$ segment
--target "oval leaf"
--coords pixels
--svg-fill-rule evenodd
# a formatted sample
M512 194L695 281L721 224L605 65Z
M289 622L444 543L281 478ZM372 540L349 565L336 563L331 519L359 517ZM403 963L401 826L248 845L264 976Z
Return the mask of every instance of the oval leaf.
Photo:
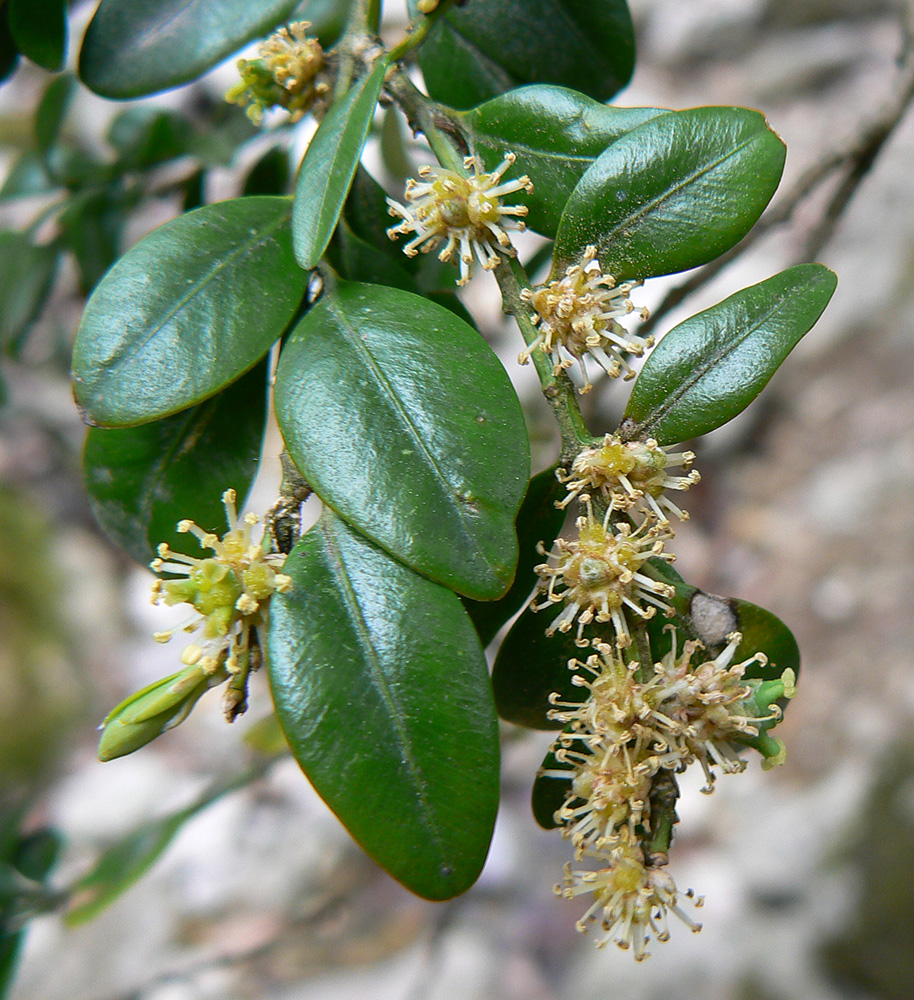
M756 397L795 345L816 322L836 289L837 277L821 264L801 264L734 294L717 305L691 317L666 334L645 363L633 389L622 425L630 438L654 437L661 444L672 444L707 433L735 417Z
M101 96L118 99L150 95L191 81L254 39L267 34L287 17L296 6L297 0L258 0L257 4L242 0L114 0L102 0L86 32L79 59L79 74L86 86Z
M509 150L518 156L516 172L528 174L534 187L531 195L518 194L514 199L528 206L527 226L551 238L555 236L564 207L576 184L598 156L616 139L666 111L653 108L619 108L609 107L573 90L557 86L534 85L511 91L463 114L463 118L473 153L481 158L487 170L495 169Z
M309 145L299 170L296 186L293 219L293 236L296 259L302 268L309 269L315 267L326 249L337 223L352 182L372 120L387 68L387 60L381 59L368 76L354 84L342 99L333 106L322 122Z
M487 0L453 8L437 22L417 54L429 95L455 108L467 108L526 83L551 83L573 88L604 102L630 81L634 66L635 43L631 17L625 0L603 0L598 5L589 0ZM417 17L416 0L408 0L412 17Z
M366 852L396 879L426 899L447 899L467 889L476 880L486 857L498 802L498 733L484 659L477 636L455 594L415 574L364 539L326 508L317 525L297 544L283 568L293 579L292 591L272 599L268 647L269 678L278 715L292 751L313 785Z
M9 0L9 28L21 52L44 69L54 72L62 69L66 58L67 40L67 0Z
M588 168L568 200L557 234L554 274L561 275L567 266L576 262L588 245L596 245L603 269L618 280L639 279L681 271L710 261L737 243L757 221L780 181L786 149L759 112L744 109L705 107L658 116L618 139Z
M0 269L0 348L14 356L20 350L30 326L36 318L45 302L55 277L59 255L58 249L54 245L40 246L33 244L26 234L6 231L0 233L0 258L4 265Z
M291 203L287 198L250 196L200 208L158 228L122 257L106 276L89 300L77 333L73 357L74 394L87 422L103 426L129 426L164 417L203 401L250 369L279 337L300 303L307 280L292 257L290 225Z
M145 564L155 557L158 544L165 541L174 551L200 554L192 535L175 531L179 519L191 519L207 531L223 533L225 517L221 496L226 488L235 488L241 507L256 473L266 419L267 367L265 361L225 391L199 405L159 421L132 428L107 429L93 428L89 431L83 456L84 474L93 515L109 537L135 559Z
M342 282L307 313L283 347L275 385L277 415L290 455L316 493L348 522L412 568L466 595L485 600L500 597L512 581L518 553L513 521L527 485L529 450L520 404L499 361L480 335L450 311L423 298L395 288Z
M537 550L538 541L551 542L562 528L567 512L554 505L565 497L566 489L556 478L555 473L557 466L553 465L537 474L530 481L516 522L520 555L514 581L506 594L497 601L483 602L465 599L464 604L484 646L489 644L501 627L520 607L533 590L537 579L533 568L544 560Z
M569 661L587 656L592 651L575 646L574 631L547 636L545 630L559 612L547 608L540 612L524 611L513 625L500 646L493 669L492 682L497 711L501 718L516 725L545 730L561 729L564 724L546 718L551 706L548 699L553 692L558 692L564 701L580 702L583 689L572 685L573 674L568 668Z

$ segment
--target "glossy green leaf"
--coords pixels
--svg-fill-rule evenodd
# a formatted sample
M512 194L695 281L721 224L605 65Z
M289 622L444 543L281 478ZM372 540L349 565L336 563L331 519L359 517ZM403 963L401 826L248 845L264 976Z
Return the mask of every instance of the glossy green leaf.
M59 71L65 63L67 44L67 0L8 0L10 30L21 52L41 67L52 72Z
M295 6L296 0L260 0L256 4L243 0L115 0L102 0L86 32L79 59L79 72L84 84L101 96L118 99L145 96L189 82L257 38L266 35L286 18Z
M141 105L122 112L112 121L106 140L118 153L118 166L125 170L140 170L147 169L189 153L193 131L190 121L176 112L146 105Z
M36 143L40 152L46 153L56 141L77 88L76 78L68 73L55 78L44 92L36 113L35 124Z
M417 55L430 96L455 108L468 108L521 85L535 83L555 84L572 88L600 101L607 101L630 80L634 66L634 33L626 0L604 0L596 4L591 0L486 0L453 7L436 23ZM408 0L412 16L417 16L416 0Z
M111 429L90 428L83 456L84 474L92 512L107 535L137 561L145 564L155 557L158 544L165 541L173 551L200 554L193 536L176 532L177 521L190 518L205 530L221 534L226 528L221 495L228 488L235 489L241 507L256 473L266 419L267 367L266 360L221 393L196 406L166 418L136 427Z
M537 550L538 542L550 544L560 531L566 516L566 511L554 505L565 497L566 490L555 477L556 466L552 466L539 473L531 479L517 518L516 525L520 554L514 580L506 594L497 601L483 602L465 599L464 604L484 646L488 644L505 622L518 611L535 586L537 578L533 568L545 559Z
M527 173L534 185L532 194L519 193L510 199L528 206L527 226L550 237L555 236L564 207L576 184L598 156L614 141L633 129L666 112L656 108L619 108L609 107L573 90L550 85L534 85L511 91L463 114L463 118L473 152L480 157L488 170L495 169L507 151L515 153L518 159L513 173Z
M21 347L29 327L36 318L45 302L56 272L58 260L58 250L54 245L42 246L34 245L25 233L0 232L0 258L3 262L0 272L0 349L14 356Z
M276 375L275 394L277 416L289 453L317 494L348 522L412 568L464 594L484 600L500 597L512 581L518 552L513 521L525 491L529 466L529 449L519 402L500 362L482 338L447 309L396 288L342 282L310 309L285 343Z
M333 233L354 177L372 120L387 68L387 59L381 59L369 75L354 83L344 97L331 108L309 144L298 173L293 214L293 237L296 260L304 269L311 269L319 262Z
M414 277L389 254L381 253L374 247L357 236L343 216L339 222L330 243L326 249L326 259L336 272L344 279L394 287L419 294L419 289Z
M618 280L639 279L681 271L710 261L737 243L755 223L776 190L783 168L786 149L759 112L738 108L703 107L657 116L613 142L583 175L567 202L557 235L554 274L562 274L567 266L578 261L587 245L596 245L601 266Z
M567 665L570 660L588 656L591 650L576 647L574 631L547 636L545 630L561 611L558 604L555 609L549 608L536 612L526 609L513 624L499 647L492 673L492 684L498 715L506 721L534 729L561 729L563 724L547 719L549 694L559 692L564 700L581 701L581 689L572 685L572 674Z
M250 369L276 341L299 306L308 277L296 267L291 248L289 199L251 196L202 207L158 228L119 260L89 300L77 333L73 357L74 393L87 422L103 426L129 426L164 417L203 401Z
M570 786L570 781L554 775L548 776L541 771L568 771L570 775L573 770L572 764L557 761L551 749L546 755L533 784L531 799L531 808L535 819L540 826L547 830L557 828L560 824L556 820L554 814L565 802Z
M225 795L249 783L264 771L261 765L249 771L218 782L188 806L143 824L114 843L103 852L93 867L75 883L71 906L64 918L66 924L72 927L85 923L96 916L134 884L160 857L186 823L205 808Z
M465 890L476 880L485 860L498 804L498 733L483 653L475 632L455 594L402 566L326 509L317 525L298 542L283 568L293 579L292 591L274 597L271 609L268 651L269 676L277 713L293 753L312 784L366 852L395 878L424 898L447 899Z
M816 322L836 289L837 277L823 265L803 263L733 295L717 305L689 318L668 333L647 359L633 389L625 415L624 430L629 437L653 437L664 445L693 438L719 427L740 413L760 392L797 342Z

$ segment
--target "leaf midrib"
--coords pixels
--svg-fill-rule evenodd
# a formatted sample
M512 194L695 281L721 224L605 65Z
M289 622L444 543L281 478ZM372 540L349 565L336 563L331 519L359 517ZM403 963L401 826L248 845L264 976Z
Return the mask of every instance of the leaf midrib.
M385 706L400 751L399 758L406 766L411 778L411 783L416 792L424 828L428 831L443 865L450 864L445 844L435 818L436 813L431 803L427 783L423 776L421 766L415 758L408 730L403 721L405 714L388 681L378 654L371 639L371 632L365 619L348 571L343 554L335 536L332 521L319 525L327 561L331 563L350 621L358 636L372 686Z

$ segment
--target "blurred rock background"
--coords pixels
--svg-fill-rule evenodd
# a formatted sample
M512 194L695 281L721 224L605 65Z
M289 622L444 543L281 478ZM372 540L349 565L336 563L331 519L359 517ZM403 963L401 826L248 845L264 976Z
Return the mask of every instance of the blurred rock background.
M277 763L263 780L212 805L187 824L152 872L94 921L71 929L53 914L32 923L13 1000L652 1000L675 995L701 1000L911 1000L914 984L914 501L914 114L905 116L817 257L838 272L840 288L823 318L744 416L698 444L702 484L688 497L692 518L675 544L682 574L706 590L743 597L774 611L793 628L805 656L799 692L780 730L788 745L787 765L763 776L756 761L742 777L723 777L710 798L686 779L671 870L679 883L706 895L703 932L694 937L679 925L642 965L573 931L580 908L551 895L568 853L566 841L536 828L527 808L530 784L549 737L516 731L504 733L504 802L488 866L477 887L452 903L432 905L410 897L359 853L289 760ZM214 777L236 771L249 757L238 736L268 710L267 688L256 686L251 716L229 729L206 698L186 724L141 753L104 765L95 760L95 725L120 697L170 671L170 652L148 638L162 620L147 604L148 575L114 553L93 529L79 481L80 422L69 396L65 358L81 305L74 278L46 309L24 362L6 373L9 397L0 415L0 753L4 800L29 803L31 824L57 826L67 838L56 881L65 886L117 835L193 800ZM876 114L893 85L901 42L899 3L879 0L629 0L638 28L639 58L635 80L616 103L675 107L729 103L761 108L789 148L783 191ZM801 259L833 182L662 321L658 330ZM46 78L26 66L0 93L0 168L9 162ZM510 369L514 355L483 277L470 289ZM101 136L111 106L89 97L77 111L87 136ZM224 91L225 71L165 100L179 103ZM641 300L656 308L679 277L650 283ZM267 507L279 473L268 470L251 506ZM21 224L23 205L2 206L5 224ZM593 426L610 425L610 410L593 413ZM137 222L135 239L162 219Z

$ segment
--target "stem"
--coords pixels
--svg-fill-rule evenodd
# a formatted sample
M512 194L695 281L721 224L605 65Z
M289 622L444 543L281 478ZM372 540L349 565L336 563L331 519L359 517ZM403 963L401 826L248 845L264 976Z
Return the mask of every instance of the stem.
M424 40L439 17L443 16L450 7L454 5L455 0L442 0L434 11L427 15L423 15L420 20L412 23L405 38L390 51L391 63L398 62L407 54L419 46Z
M467 173L463 160L466 153L466 146L457 124L445 108L424 95L412 82L404 71L398 68L386 80L386 89L402 109L414 131L423 134L442 165L462 175Z
M543 392L555 415L561 432L562 448L561 460L563 464L569 464L582 448L591 444L594 437L587 427L577 401L573 383L563 370L556 374L552 363L544 352L534 349L531 357L539 377ZM535 342L540 334L533 323L529 309L521 296L521 290L530 287L528 277L524 269L515 258L503 257L494 272L502 293L504 312L513 316L528 346Z
M654 866L666 864L673 834L673 828L678 819L675 809L679 794L678 784L672 771L661 769L654 778L650 794L650 806L652 837L646 851L649 860Z

